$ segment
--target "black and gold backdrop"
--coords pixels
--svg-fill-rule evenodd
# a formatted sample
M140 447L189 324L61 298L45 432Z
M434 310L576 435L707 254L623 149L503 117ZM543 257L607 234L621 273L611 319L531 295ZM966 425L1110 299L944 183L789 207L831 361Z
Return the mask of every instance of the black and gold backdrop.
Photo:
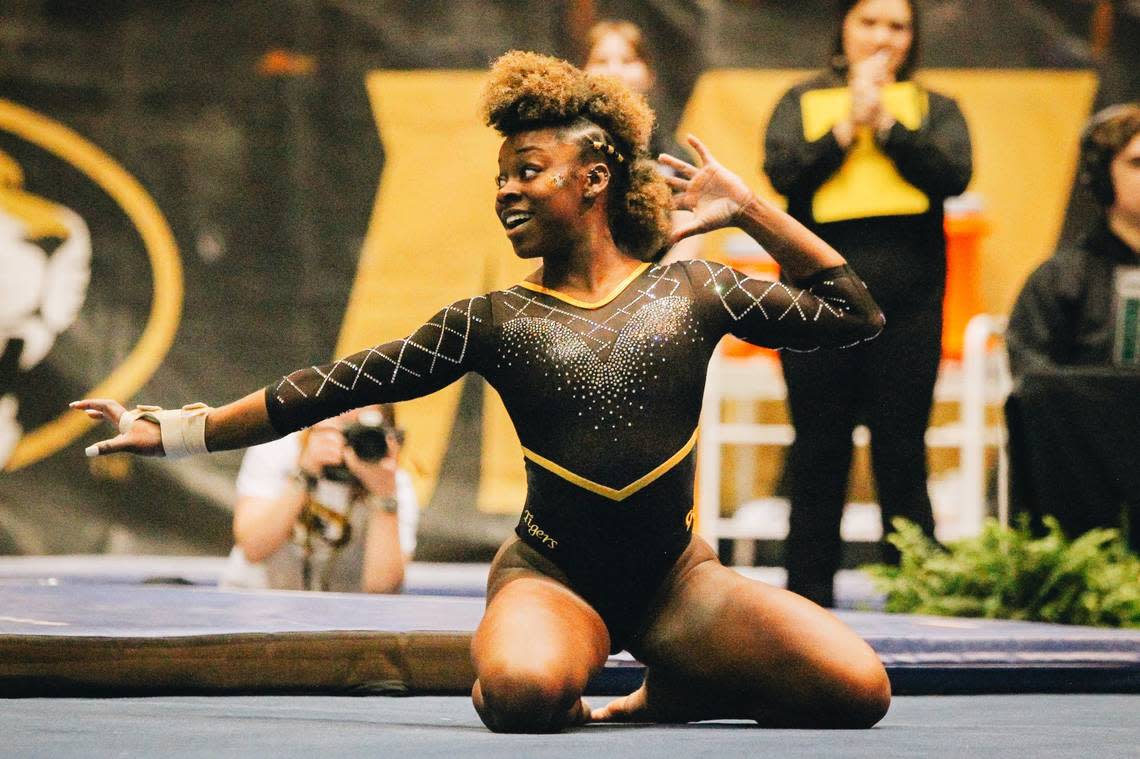
M827 59L833 15L830 1L754 2L659 0L645 2L208 0L20 0L0 6L0 472L0 553L138 552L220 553L228 549L231 485L241 454L230 453L175 463L117 457L88 461L81 450L99 434L65 408L68 400L92 394L170 405L197 400L218 404L263 385L286 371L385 338L429 315L435 305L521 275L490 215L495 138L478 124L474 97L488 60L513 47L577 57L576 31L592 18L629 18L646 28L657 51L659 78L655 100L664 129L692 126L756 176L763 112L795 69L812 69ZM933 80L959 95L976 134L1001 119L1003 99L1028 107L1025 134L1054 128L1041 145L1068 143L1093 104L1136 98L1140 88L1140 10L1137 3L932 0L924 3L923 58ZM505 533L520 502L519 463L488 390L471 380L426 406L408 408L409 461L426 505L420 548L426 557L474 555ZM1009 137L1022 164L1057 164L1045 180L1023 179L1026 186L1053 188L1056 219L1031 251L988 253L1003 284L983 290L990 310L1007 308L1020 277L1088 212L1079 200L1069 203L1074 153L1069 145L1048 152ZM1017 194L1018 166L991 169L987 186L983 159L1009 153L995 134L993 148L978 145L979 183L996 200ZM1008 210L1004 235L1020 234L1017 210Z

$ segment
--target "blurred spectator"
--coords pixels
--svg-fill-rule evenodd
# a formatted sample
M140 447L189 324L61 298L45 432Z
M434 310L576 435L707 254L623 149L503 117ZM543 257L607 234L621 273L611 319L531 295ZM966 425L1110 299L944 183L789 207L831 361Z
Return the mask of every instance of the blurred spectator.
M238 498L234 510L235 543L221 583L222 587L241 587L385 593L399 592L403 582L405 565L414 550L419 508L409 475L396 465L399 445L391 406L368 406L319 423L309 429L247 450L237 481Z
M1114 316L1118 270L1123 267L1140 265L1140 103L1112 106L1095 115L1084 131L1081 143L1080 182L1090 190L1103 213L1077 246L1060 250L1031 274L1018 297L1010 319L1007 336L1012 370L1016 380L1030 370L1066 365L1112 365L1117 327L1125 327Z
M965 122L955 101L925 89L911 79L917 62L918 7L907 0L848 0L841 3L829 69L788 91L777 105L766 131L764 168L776 190L787 196L789 212L841 252L864 280L887 316L886 330L875 340L839 353L781 354L796 437L787 457L792 511L785 553L789 588L825 606L833 603L833 575L839 565L841 548L839 527L846 496L854 426L862 421L870 428L872 464L885 534L893 517L905 516L933 535L934 522L928 493L925 435L941 353L942 305L946 274L943 200L965 190L972 171L970 140ZM897 556L885 545L888 561Z
M1091 119L1082 136L1079 181L1091 191L1102 213L1078 244L1058 251L1031 275L1017 298L1006 335L1015 387L1006 405L1011 471L1012 506L1038 519L1052 514L1069 535L1079 535L1094 527L1120 527L1133 548L1140 548L1140 431L1135 419L1140 418L1140 103L1106 108Z
M649 45L640 27L629 21L606 20L594 24L587 33L588 51L583 67L588 73L616 77L634 92L649 98L656 84L656 74ZM670 152L681 149L676 143L655 131L650 140L649 151L654 156L662 152ZM686 153L680 153L679 157L686 158Z
M594 24L587 34L588 54L582 68L589 73L617 77L633 91L649 99L656 84L656 74L649 45L641 29L634 23L622 20L606 20ZM656 129L650 138L649 153L655 158L662 153L668 153L688 161L691 157L688 151ZM700 252L701 242L699 237L689 237L674 245L662 259L665 263L696 258ZM690 214L685 211L674 211L674 226ZM659 171L670 176L674 170L659 162Z

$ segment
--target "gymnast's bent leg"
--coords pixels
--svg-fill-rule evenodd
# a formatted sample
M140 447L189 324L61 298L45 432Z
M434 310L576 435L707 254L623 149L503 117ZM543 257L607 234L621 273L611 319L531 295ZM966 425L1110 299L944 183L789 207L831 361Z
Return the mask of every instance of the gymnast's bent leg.
M581 697L591 676L602 669L608 656L610 641L606 626L595 610L561 581L538 570L542 557L514 538L499 551L490 571L487 609L475 633L471 649L477 677L472 693L474 705L485 725L494 732L553 732L587 721L590 709Z
M710 719L752 719L768 727L840 728L870 728L885 715L890 703L890 684L883 666L873 649L830 612L798 595L748 578L720 564L708 544L696 537L664 585L640 639L630 652L649 667L644 685L636 692L593 712L592 718L601 721L650 722L686 722Z

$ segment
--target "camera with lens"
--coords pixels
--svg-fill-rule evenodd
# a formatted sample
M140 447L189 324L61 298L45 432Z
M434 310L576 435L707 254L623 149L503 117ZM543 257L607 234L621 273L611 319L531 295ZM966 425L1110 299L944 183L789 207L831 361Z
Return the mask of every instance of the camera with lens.
M361 496L361 484L345 464L323 466L319 477L305 477L309 495L294 527L293 541L304 549L304 586L308 589L328 590L327 567L336 551L348 544L353 534L352 506ZM389 435L402 444L403 432L385 423L384 418L380 411L369 409L360 412L354 421L341 430L346 446L352 449L360 460L374 464L389 455Z
M342 432L346 445L353 450L357 457L366 462L373 463L380 461L388 454L388 436L393 430L384 423L382 414L378 411L368 410L360 413L355 421L346 427ZM336 482L355 483L356 479L344 464L325 466L322 471L322 478Z

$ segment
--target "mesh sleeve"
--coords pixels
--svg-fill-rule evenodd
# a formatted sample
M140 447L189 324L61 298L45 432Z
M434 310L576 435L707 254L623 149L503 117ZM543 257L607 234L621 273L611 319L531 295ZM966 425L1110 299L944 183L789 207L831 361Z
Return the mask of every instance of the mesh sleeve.
M880 333L885 323L884 316L859 277L846 265L823 270L795 286L776 281L751 278L729 266L709 261L697 260L688 263L689 275L698 298L706 311L722 321L724 330L750 343L771 348L805 351L828 347L847 347L873 338Z
M490 305L486 295L455 302L442 309L407 337L372 347L328 364L297 370L266 388L266 401L271 423L278 434L285 434L352 409L371 404L396 402L427 395L457 380L469 371L478 371L480 358L486 348L490 331Z

